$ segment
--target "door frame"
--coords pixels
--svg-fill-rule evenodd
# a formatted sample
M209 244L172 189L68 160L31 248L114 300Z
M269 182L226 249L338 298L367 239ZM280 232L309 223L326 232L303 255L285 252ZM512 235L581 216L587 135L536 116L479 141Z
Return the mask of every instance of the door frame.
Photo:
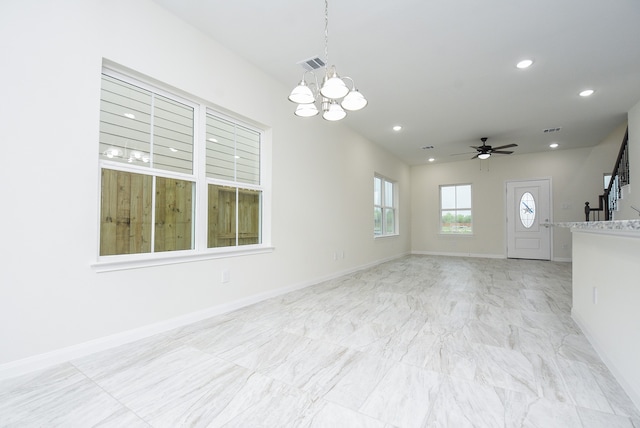
M509 225L508 221L510 220L510 208L508 205L508 183L527 183L537 181L545 180L549 182L549 223L553 223L553 216L554 212L553 205L553 182L552 177L548 176L549 177L544 177L521 179L509 179L504 181L504 203L505 221L504 250L505 258L508 259ZM553 227L549 225L549 231L550 261L554 261L554 235Z

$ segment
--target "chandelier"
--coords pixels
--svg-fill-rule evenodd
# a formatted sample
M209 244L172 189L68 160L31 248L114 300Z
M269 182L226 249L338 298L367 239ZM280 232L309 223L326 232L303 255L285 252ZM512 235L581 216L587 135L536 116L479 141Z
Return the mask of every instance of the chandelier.
M364 108L367 104L365 97L358 91L352 78L339 76L334 65L327 67L328 61L328 0L325 0L325 67L322 85L318 85L318 78L313 71L305 71L300 82L291 92L288 98L291 102L298 104L294 114L300 117L310 117L318 115L319 111L315 101L319 101L323 119L330 121L337 121L346 117L348 111L356 111ZM309 83L305 80L309 73L314 79Z

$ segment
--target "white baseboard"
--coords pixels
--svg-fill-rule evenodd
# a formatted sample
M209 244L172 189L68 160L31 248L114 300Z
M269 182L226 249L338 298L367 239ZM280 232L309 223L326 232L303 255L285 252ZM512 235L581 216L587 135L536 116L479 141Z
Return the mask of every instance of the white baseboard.
M428 251L412 251L411 254L418 255L444 256L459 257L483 258L498 259L506 259L507 257L503 254L465 253L436 252ZM564 262L571 263L573 259L569 258L553 258L553 262Z
M507 257L503 254L491 254L469 253L455 253L443 252L421 251L412 251L411 254L418 255L444 256L459 257L483 258L500 259L504 259Z
M608 356L605 347L601 346L593 334L591 333L586 324L576 312L572 309L571 314L572 318L580 328L585 336L604 363L638 409L640 409L640 390L636 389L639 386L635 386L629 383L624 375Z
M346 275L376 266L382 263L400 258L410 253L402 254L344 270L289 286L283 287L205 309L145 326L44 353L0 365L0 379L5 379L36 371L118 346L142 339L215 316L227 313L262 301L324 282Z

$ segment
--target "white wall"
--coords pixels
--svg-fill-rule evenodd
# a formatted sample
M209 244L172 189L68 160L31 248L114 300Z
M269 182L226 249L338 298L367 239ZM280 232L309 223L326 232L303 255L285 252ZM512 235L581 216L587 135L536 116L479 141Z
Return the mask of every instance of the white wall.
M640 218L640 214L631 208L631 204L636 208L640 209L640 180L637 179L640 166L640 101L628 112L629 130L629 147L630 179L630 185L626 186L622 189L623 199L619 200L618 211L614 213L614 220L623 220L636 219Z
M627 125L623 123L599 144L592 148L549 151L535 154L496 156L484 162L478 159L452 163L433 164L411 167L412 194L412 251L420 253L451 254L499 257L506 257L505 182L511 180L544 178L551 177L552 181L553 222L584 221L584 202L589 201L591 207L598 207L598 195L603 193L603 173L612 171ZM472 237L439 235L439 184L472 183L474 233ZM571 260L571 236L567 229L555 228L553 232L553 259L558 260Z
M0 365L151 325L281 289L310 283L409 252L410 178L409 167L349 130L344 124L328 123L319 118L297 119L286 97L290 90L148 0L65 0L61 1L5 0L0 4L0 49L3 53L3 65L0 69L0 134L4 159L0 173L3 185L0 224L4 225L0 275ZM100 73L103 57L266 126L272 134L273 192L272 253L103 273L97 273L90 267L97 257L99 180L98 153ZM373 176L375 171L398 181L401 193L401 237L373 240ZM223 268L231 271L231 282L223 285L219 281ZM333 252L345 251L345 258L334 262Z
M637 406L640 406L640 331L640 313L637 309L637 304L640 300L640 287L638 287L638 271L637 264L640 251L640 236L631 237L591 233L575 229L573 233L574 247L573 278L573 298L572 315L601 357ZM594 289L597 289L597 299L594 299Z

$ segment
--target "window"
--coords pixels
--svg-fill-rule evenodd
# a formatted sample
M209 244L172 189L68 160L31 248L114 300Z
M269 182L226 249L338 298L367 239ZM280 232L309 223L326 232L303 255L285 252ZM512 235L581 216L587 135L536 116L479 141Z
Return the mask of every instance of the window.
M206 252L208 248L231 248L262 244L262 223L263 189L261 177L261 132L237 121L220 115L200 103L180 97L106 69L102 75L99 152L101 175L99 256L117 256L177 251Z
M260 244L260 217L262 192L260 186L260 133L230 121L207 113L206 147L207 159L206 164L208 188L208 247L224 247L255 244Z
M374 176L374 236L380 236L397 234L397 194L396 183L380 176Z
M471 184L463 184L461 185L452 185L440 186L440 232L447 234L472 234Z

